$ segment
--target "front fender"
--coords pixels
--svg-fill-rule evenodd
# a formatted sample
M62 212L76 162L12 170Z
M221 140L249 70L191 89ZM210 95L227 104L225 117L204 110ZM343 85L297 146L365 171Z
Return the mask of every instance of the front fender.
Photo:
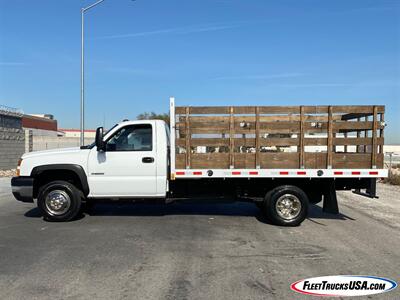
M36 178L40 176L40 174L46 171L58 170L63 171L61 170L66 170L74 172L77 175L80 180L84 196L87 196L89 193L89 187L88 183L87 176L82 166L75 164L50 164L48 165L42 165L34 167L31 172L31 176L32 178Z

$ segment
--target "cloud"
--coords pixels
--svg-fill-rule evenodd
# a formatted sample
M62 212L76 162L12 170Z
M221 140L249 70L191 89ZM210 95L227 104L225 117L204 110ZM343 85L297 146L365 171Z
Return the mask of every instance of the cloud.
M156 35L177 34L186 34L206 32L218 31L231 29L239 27L250 22L239 22L235 23L221 23L205 24L189 26L171 28L149 31L139 32L123 34L110 35L106 36L101 36L94 39L119 39L140 37L144 37Z
M264 74L254 75L246 75L228 76L224 76L213 78L213 80L266 80L270 79L289 78L306 76L308 74L304 73L280 73L278 74L268 74L262 75Z

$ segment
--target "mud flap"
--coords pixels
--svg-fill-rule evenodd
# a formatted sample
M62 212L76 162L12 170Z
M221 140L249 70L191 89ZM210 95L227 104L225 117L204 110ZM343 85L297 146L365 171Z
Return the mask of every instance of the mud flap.
M337 199L335 185L335 180L329 180L326 182L326 186L324 190L323 209L324 212L334 214L339 214L339 211Z

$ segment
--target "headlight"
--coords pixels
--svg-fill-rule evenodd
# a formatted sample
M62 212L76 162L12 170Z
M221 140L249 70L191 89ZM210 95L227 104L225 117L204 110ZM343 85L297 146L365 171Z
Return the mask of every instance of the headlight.
M18 161L16 173L16 176L20 176L20 167L22 162L22 158L21 157Z

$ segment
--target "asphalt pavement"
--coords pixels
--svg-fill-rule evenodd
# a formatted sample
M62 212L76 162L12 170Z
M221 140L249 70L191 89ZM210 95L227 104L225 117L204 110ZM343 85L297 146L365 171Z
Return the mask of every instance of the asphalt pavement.
M17 202L11 195L8 178L0 178L0 299L287 299L312 298L297 294L290 290L290 284L300 279L326 275L353 274L383 276L400 282L400 188L379 184L377 189L381 199L370 199L347 192L339 192L340 215L324 214L316 204L311 206L308 219L299 227L287 228L270 225L253 203L174 203L166 205L156 204L100 204L78 220L66 223L51 223L43 221L33 204ZM373 299L391 299L400 298L400 292L398 287L394 292L371 297Z

